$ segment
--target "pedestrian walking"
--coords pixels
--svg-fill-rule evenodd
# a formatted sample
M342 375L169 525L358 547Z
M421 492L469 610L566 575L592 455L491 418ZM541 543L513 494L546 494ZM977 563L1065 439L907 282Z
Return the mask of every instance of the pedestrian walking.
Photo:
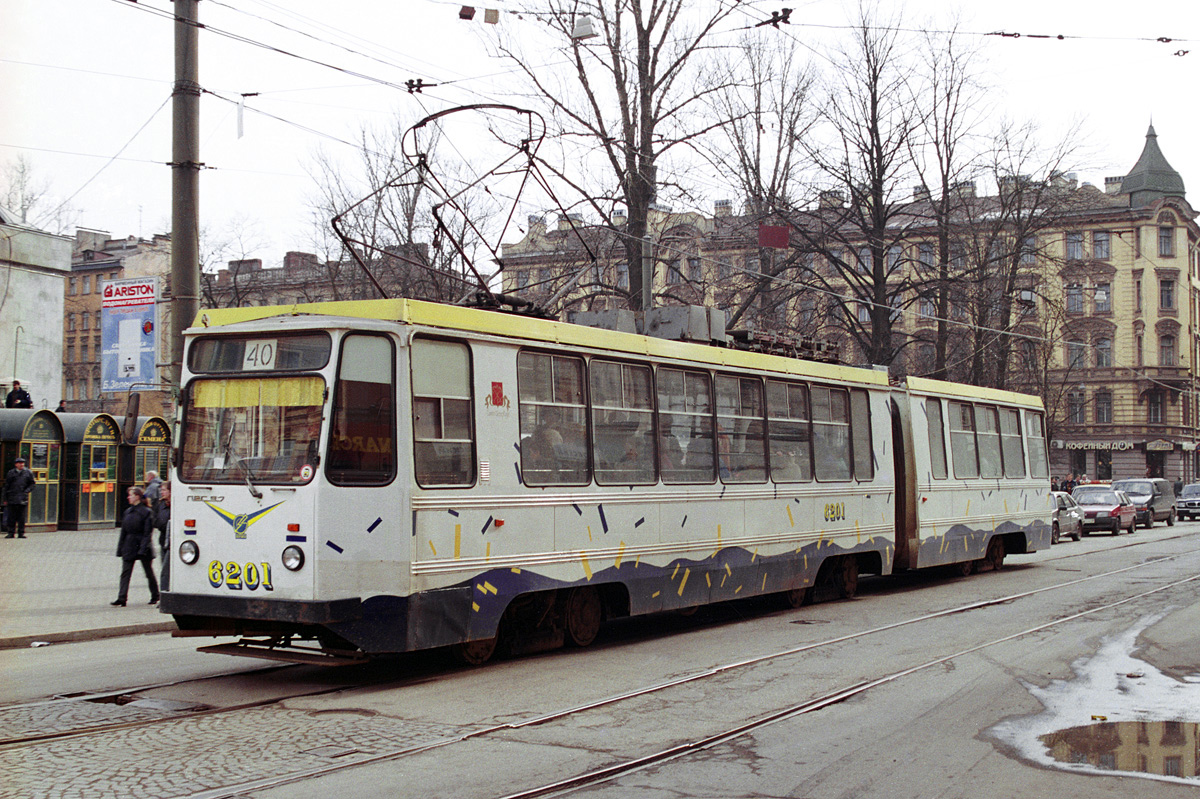
M152 508L156 506L160 497L160 490L163 483L156 471L151 470L145 472L144 477L145 488L144 489L145 496Z
M28 392L23 389L19 380L13 379L13 389L6 395L5 408L21 408L28 409L33 408L33 402Z
M160 587L163 592L169 590L170 541L169 530L171 507L171 482L162 482L160 490L160 499L155 509L155 526L159 531L159 542L162 560Z
M13 467L6 475L4 482L3 493L7 523L7 531L6 538L25 538L27 513L30 495L36 483L33 473L25 467L26 463L24 457L17 456Z
M149 604L156 604L159 599L159 587L152 567L153 553L154 513L146 503L143 488L133 487L126 492L129 505L123 517L116 555L122 558L123 564L120 580L118 598L110 605L120 607L126 606L130 579L135 563L140 562L146 575L151 596Z
M54 412L59 413L66 412L65 400L60 400L60 402L56 408Z

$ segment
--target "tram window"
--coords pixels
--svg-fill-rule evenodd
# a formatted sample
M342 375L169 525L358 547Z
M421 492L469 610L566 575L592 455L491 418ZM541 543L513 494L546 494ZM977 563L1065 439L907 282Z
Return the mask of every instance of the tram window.
M198 339L191 345L188 355L189 367L193 373L233 372L264 368L258 353L266 353L271 370L313 370L322 368L327 364L331 350L331 339L328 333L317 333L278 335L257 334L239 337L207 337Z
M813 448L815 457L816 477L818 481L848 481L851 477L849 408L848 391L815 386L810 389L813 424Z
M413 425L415 478L420 486L460 486L473 484L475 471L475 456L472 417L471 369L470 354L466 344L418 338L412 344Z
M332 483L343 485L379 485L389 483L395 475L396 461L394 442L395 418L394 356L391 341L381 336L365 335L349 335L342 342L341 360L334 395L326 473Z
M810 447L810 431L807 394L804 385L772 381L767 382L767 395L770 467L771 477L776 482L806 482L812 480L812 461Z
M650 367L594 360L589 364L592 416L592 439L596 483L604 484L644 484L656 482L654 418L651 396L651 372Z
M660 368L657 375L660 474L664 483L707 483L714 481L715 471L713 425L710 376L705 372Z
M766 476L764 405L762 384L759 379L718 375L716 380L718 460L718 471L723 481L733 483L765 482Z
M1049 476L1049 469L1047 459L1046 442L1043 423L1043 417L1040 412L1026 411L1025 416L1026 441L1029 455L1030 476L1036 478L1045 478Z
M928 398L926 402L926 410L930 451L930 459L932 475L934 479L944 479L948 477L941 399Z
M955 478L974 478L979 476L979 470L975 432L975 419L972 406L965 403L949 402L951 449Z
M1014 409L1000 409L1000 432L1005 476L1010 477L1024 477L1026 473L1021 433L1019 413Z
M874 458L872 446L872 435L868 392L861 390L852 390L850 394L851 426L855 478L860 481L871 481L874 476Z
M986 478L994 478L1002 476L1003 472L1001 458L1001 451L999 427L996 407L978 405L975 406L977 441L978 445L980 466L980 476Z
M522 351L518 357L518 382L521 452L521 470L526 485L583 484L589 481L584 384L584 364L581 358Z

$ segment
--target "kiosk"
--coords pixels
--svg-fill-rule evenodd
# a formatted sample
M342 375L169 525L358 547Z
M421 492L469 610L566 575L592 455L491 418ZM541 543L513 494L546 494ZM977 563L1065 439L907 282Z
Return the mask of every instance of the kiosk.
M30 498L26 526L27 532L44 532L56 530L59 508L61 448L63 441L63 429L57 417L49 410L11 409L0 409L0 467L3 471L0 480L12 469L16 458L20 455L26 459L26 466L34 473L36 484Z
M110 414L66 413L59 415L63 429L62 503L59 515L59 525L62 529L75 530L112 528L117 526L119 505L117 483L118 449L121 439L120 425Z
M127 504L126 492L129 488L135 486L144 487L144 476L147 471L155 471L164 482L170 481L171 433L167 420L157 416L140 416L137 420L137 427L134 439L123 441L119 448L118 495L118 514L123 514Z

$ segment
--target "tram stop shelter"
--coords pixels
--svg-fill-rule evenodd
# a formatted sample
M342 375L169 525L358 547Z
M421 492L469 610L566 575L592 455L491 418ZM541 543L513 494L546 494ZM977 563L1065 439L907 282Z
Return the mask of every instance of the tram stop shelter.
M36 483L30 498L26 526L28 532L47 532L57 529L59 514L61 452L64 434L60 421L53 412L46 410L16 409L0 409L0 482L13 466L18 455L25 458L27 468L33 472Z
M62 500L59 516L59 527L68 530L81 530L111 528L117 525L119 503L117 482L118 462L118 448L121 442L121 429L115 418L109 414L66 413L58 415L62 422L63 432Z
M136 430L132 439L124 438L118 450L118 512L121 516L128 505L126 497L128 489L135 486L144 487L144 476L147 471L155 471L164 482L169 482L172 438L170 427L166 420L157 416L138 416Z

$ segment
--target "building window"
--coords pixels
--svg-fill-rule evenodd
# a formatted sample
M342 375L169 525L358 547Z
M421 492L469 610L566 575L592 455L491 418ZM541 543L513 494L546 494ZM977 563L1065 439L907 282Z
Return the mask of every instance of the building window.
M1111 255L1111 240L1110 233L1103 231L1098 231L1093 233L1093 258L1099 260L1108 260Z
M1177 365L1177 359L1176 340L1174 336L1168 335L1160 336L1159 345L1159 366L1173 366Z
M817 298L811 294L806 294L801 296L799 303L799 321L802 326L807 326L812 324L816 321L817 315Z
M1081 232L1070 232L1066 234L1066 256L1067 260L1083 260L1083 248L1084 234Z
M1086 345L1081 341L1073 340L1068 342L1067 347L1067 353L1068 367L1074 369L1081 369L1086 368Z
M922 296L919 300L919 314L922 316L932 318L936 317L937 309L934 299L930 297Z
M902 257L902 247L898 243L889 247L887 254L887 268L889 274L894 273L900 265Z
M935 265L934 250L934 245L929 242L923 242L918 245L918 261L920 268L926 271L932 271Z
M697 257L693 257L687 259L687 275L689 280L695 283L701 282L701 259Z
M102 311L98 310L95 313L95 322L94 327L97 331L101 330Z
M66 359L66 363L74 363L75 359L75 347L72 345L68 345L67 350Z
M1086 424L1086 414L1085 395L1083 391L1073 391L1068 394L1067 401L1067 422L1070 424L1081 425Z
M871 248L867 247L860 247L857 253L857 269L860 274L865 275L869 275L873 272Z
M1020 260L1023 265L1031 265L1036 263L1037 257L1037 236L1028 236L1023 239Z
M1163 413L1162 402L1163 396L1161 392L1152 392L1147 395L1147 422L1153 424L1158 424L1163 422Z
M76 313L68 313L68 332L76 332Z
M672 261L667 262L666 283L672 285L676 285L681 283L683 279L679 261L677 259Z
M857 312L856 314L858 322L862 324L867 324L871 323L870 305L866 303L859 303L857 306Z
M91 316L89 312L83 312L81 315L81 331L88 331L90 326L90 322Z
M629 269L627 263L622 262L617 264L617 284L619 289L624 290L629 290Z
M1142 309L1142 281L1139 279L1135 281L1135 311L1140 312Z
M82 278L82 294L86 295L90 293L91 283L91 275L85 274Z
M1095 399L1095 420L1097 424L1112 424L1112 396L1111 392L1102 390L1097 392Z
M89 362L89 347L87 339L80 340L80 361L84 363Z
M731 277L733 272L733 267L731 263L727 261L722 261L718 263L718 277L723 280Z
M1144 366L1143 351L1143 337L1139 335L1135 337L1135 365L1139 367Z
M1158 228L1158 253L1160 257L1175 257L1175 241L1174 228L1170 226L1163 226ZM86 282L85 284L85 294L86 292Z
M1110 313L1112 309L1111 304L1111 284L1105 283L1095 285L1094 298L1095 313L1099 314L1106 313Z
M1078 284L1071 284L1066 287L1066 309L1068 313L1083 313L1084 309L1083 292L1082 286Z
M1021 341L1020 348L1023 366L1029 370L1035 370L1038 366L1038 347L1036 342L1026 339Z
M518 290L526 289L529 286L531 270L516 270L516 286Z
M73 276L68 279L69 288L68 291L69 295L73 296L77 294L78 291L77 278Z
M1095 346L1096 366L1099 368L1109 368L1113 366L1112 355L1112 340L1108 338L1100 338L1095 341Z
M1171 310L1175 309L1175 281L1172 279L1162 279L1160 282L1160 309L1165 310Z

